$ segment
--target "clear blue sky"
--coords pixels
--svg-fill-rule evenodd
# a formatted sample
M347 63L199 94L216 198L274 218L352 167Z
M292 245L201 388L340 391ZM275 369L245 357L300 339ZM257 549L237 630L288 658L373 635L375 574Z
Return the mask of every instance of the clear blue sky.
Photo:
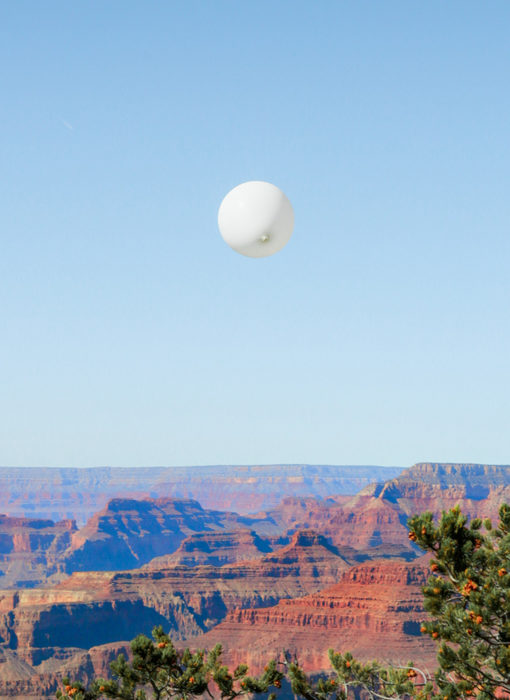
M509 2L230 1L172 2L15 0L0 8L0 159L0 465L176 465L286 462L407 465L423 459L510 463L510 89ZM296 223L293 239L282 252L269 259L247 259L232 252L217 233L217 207L230 188L249 179L269 180L282 188L294 204Z

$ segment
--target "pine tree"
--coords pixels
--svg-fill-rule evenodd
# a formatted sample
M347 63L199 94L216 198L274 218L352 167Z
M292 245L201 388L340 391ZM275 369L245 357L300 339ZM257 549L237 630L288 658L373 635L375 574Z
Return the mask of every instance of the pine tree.
M219 697L223 700L234 700L242 695L268 693L271 687L280 688L283 675L277 668L275 660L269 662L260 678L249 676L247 665L240 665L232 672L222 664L222 646L217 644L207 655L202 649L193 653L187 648L182 651L176 649L171 640L161 627L153 629L153 640L144 635L137 636L131 644L132 661L127 661L122 653L110 664L112 680L97 678L87 688L80 682L72 682L67 678L63 679L64 687L55 694L59 700L98 700L102 698L118 698L124 700L146 700L150 698L157 700L168 700L172 698L187 700L204 695ZM275 700L275 694L269 694L269 700Z
M351 653L338 653L330 649L328 654L333 673L319 676L315 681L305 673L297 661L287 662L287 676L294 695L307 700L345 700L349 697L359 698L368 696L373 700L384 698L409 698L417 695L419 690L431 687L429 677L411 662L405 666L395 667L384 666L376 661L364 663L354 659Z
M510 506L502 505L499 511L499 525L494 529L490 520L484 522L484 532L481 519L473 519L469 525L458 507L444 513L438 525L434 525L432 514L428 513L411 518L409 538L434 555L430 567L433 574L424 589L424 606L431 618L421 626L423 631L439 643L438 656L439 670L435 677L435 696L440 700L475 696L482 700L486 700L510 694L510 573Z

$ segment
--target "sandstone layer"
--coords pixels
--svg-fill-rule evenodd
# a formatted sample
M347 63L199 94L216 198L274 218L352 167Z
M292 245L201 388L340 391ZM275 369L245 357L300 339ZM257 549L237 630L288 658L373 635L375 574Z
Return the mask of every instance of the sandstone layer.
M182 565L160 570L145 569L128 572L93 572L77 573L53 588L0 592L0 642L9 655L13 676L18 668L26 688L43 683L49 688L73 660L81 658L87 672L90 664L83 655L88 649L121 644L140 633L150 634L153 627L160 624L176 639L191 638L213 627L231 611L245 607L271 606L283 598L291 598L315 591L338 580L349 565L320 534L309 531L295 533L290 544L257 560L216 567L206 566L189 567ZM5 684L0 683L0 695L7 692Z
M272 551L288 543L289 539L285 536L261 537L254 530L241 530L214 532L202 532L191 535L185 539L174 553L153 558L145 567L152 569L160 569L181 564L192 567L202 565L222 566L227 564L254 559Z
M31 587L42 584L59 569L58 563L64 551L69 548L73 535L77 529L74 521L68 520L55 523L49 520L9 517L0 513L0 587Z
M412 563L383 562L358 565L345 572L338 583L323 591L297 599L283 600L271 608L235 610L229 613L223 622L194 641L196 647L210 647L219 642L225 646L227 660L233 664L245 659L255 668L261 668L271 655L276 655L285 649L296 655L307 670L328 669L327 649L331 648L343 652L350 651L358 658L368 660L373 658L396 664L413 660L418 664L434 667L435 661L435 644L420 634L420 624L427 617L423 609L421 588L425 583L428 573L426 563Z

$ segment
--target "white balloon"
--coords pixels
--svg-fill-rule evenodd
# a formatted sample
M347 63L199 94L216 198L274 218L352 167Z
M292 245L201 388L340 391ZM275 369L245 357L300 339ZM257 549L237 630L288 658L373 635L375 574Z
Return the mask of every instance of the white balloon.
M294 215L291 203L283 192L273 184L262 181L250 181L239 185L230 191L222 201L218 214L218 224L222 237L231 248L242 255L256 258L269 256L279 251L289 242L294 226Z

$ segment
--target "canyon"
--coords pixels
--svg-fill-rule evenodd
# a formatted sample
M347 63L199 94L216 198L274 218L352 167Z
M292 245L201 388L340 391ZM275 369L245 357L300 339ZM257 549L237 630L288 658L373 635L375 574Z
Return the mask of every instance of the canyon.
M416 548L408 541L406 523L411 514L430 510L436 514L458 503L468 516L496 517L499 504L510 499L509 468L505 467L474 465L444 465L420 464L383 483L376 483L363 487L357 495L340 494L324 498L287 496L276 507L249 514L206 509L197 500L170 498L113 498L79 529L73 520L58 521L0 516L0 581L3 588L41 585L43 581L55 582L76 571L129 569L141 566L158 557L174 556L174 564L181 558L186 565L231 563L288 543L290 535L298 529L311 528L323 534L349 560L358 561L379 556L412 559L418 554ZM244 532L242 541L221 544L221 539L207 541L210 536L233 531ZM174 554L181 547L189 547L195 553L184 557L184 551ZM257 545L248 543L249 532L255 533ZM208 555L197 553L201 546L209 547ZM230 550L229 555L219 553L221 546ZM190 536L195 539L183 544Z
M306 670L328 669L328 649L351 652L359 659L368 661L375 657L384 662L402 665L412 660L423 668L433 669L435 664L435 646L431 640L420 635L420 625L426 616L422 603L421 587L426 583L429 572L423 557L412 563L380 562L357 565L342 573L337 583L319 592L296 599L283 599L275 606L258 609L251 608L234 610L216 627L193 641L193 647L210 648L220 641L225 649L225 660L232 665L245 661L254 669L260 670L271 656L278 656L284 647L292 657L297 657Z
M284 648L297 654L308 670L327 667L327 649L349 650L362 658L407 661L413 657L433 668L435 655L432 643L418 632L425 614L421 605L421 588L427 577L427 557L407 538L407 517L429 509L436 515L458 503L467 515L496 518L499 504L510 501L510 467L506 466L420 463L384 481L362 486L357 494L283 495L278 504L244 514L205 508L199 501L188 498L120 497L111 499L80 528L72 521L0 517L0 571L4 572L0 602L0 698L15 697L38 698L51 696L65 672L85 680L108 669L108 662L139 632L149 633L154 625L161 624L179 644L209 647L218 641L224 645L229 664L247 659L255 669ZM378 641L384 635L384 648Z
M356 494L364 485L393 478L402 471L402 467L305 465L264 465L242 466L228 466L178 467L135 467L54 468L36 467L26 468L0 467L0 512L13 516L58 520L73 519L81 526L112 499L121 497L138 498L172 498L198 500L204 509L230 510L243 514L277 506L283 496L314 496L322 498L332 494Z
M164 569L146 567L129 572L78 572L52 588L0 592L0 641L7 655L3 672L0 664L0 697L25 693L53 692L63 675L70 672L85 680L107 668L112 652L127 648L127 641L140 633L149 634L155 625L162 625L177 640L192 638L213 627L231 611L239 608L269 606L284 598L299 597L318 590L321 586L334 583L349 565L320 534L307 530L295 533L289 544L259 559L220 566L203 565L192 567L180 565ZM21 674L18 684L14 683L16 674Z

